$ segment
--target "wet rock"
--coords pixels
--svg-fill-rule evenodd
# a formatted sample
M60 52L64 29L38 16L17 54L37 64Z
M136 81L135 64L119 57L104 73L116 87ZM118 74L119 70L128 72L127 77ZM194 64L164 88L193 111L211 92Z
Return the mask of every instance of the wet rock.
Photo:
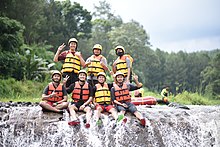
M102 114L101 118L103 121L102 127L97 127L92 118L91 123L91 127L88 129L85 128L85 113L78 113L81 124L77 126L69 126L65 114L61 114L49 112L42 112L40 107L37 105L40 103L30 103L18 102L17 106L11 102L12 106L8 108L4 107L0 107L0 141L3 142L2 146L40 146L44 147L49 146L55 147L56 146L81 146L98 147L121 146L133 146L138 147L142 146L155 147L161 146L165 147L176 146L174 147L191 146L220 146L220 136L218 132L220 129L220 106L190 106L190 110L184 110L171 107L152 106L151 108L143 107L138 107L138 110L143 113L143 115L147 117L149 123L149 127L142 127L136 117L128 112L125 116L129 119L126 124L116 124L115 122L108 113Z
M2 117L2 121L6 121L9 120L9 114L6 114Z

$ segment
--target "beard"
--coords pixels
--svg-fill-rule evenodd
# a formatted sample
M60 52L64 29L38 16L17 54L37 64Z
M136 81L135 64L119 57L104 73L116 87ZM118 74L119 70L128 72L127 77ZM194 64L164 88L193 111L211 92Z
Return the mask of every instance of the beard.
M60 80L56 80L52 79L52 81L56 83L60 83Z
M117 52L117 55L121 57L122 56L124 55L124 52Z

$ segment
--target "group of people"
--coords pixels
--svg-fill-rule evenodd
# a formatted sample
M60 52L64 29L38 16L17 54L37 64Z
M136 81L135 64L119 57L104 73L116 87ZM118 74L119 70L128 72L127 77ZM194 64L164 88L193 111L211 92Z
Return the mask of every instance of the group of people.
M80 52L77 51L78 46L78 42L76 38L72 38L68 40L69 50L61 52L66 45L64 43L58 48L56 53L54 57L54 62L64 61L63 66L61 72L55 70L52 74L52 82L47 85L42 95L42 100L39 105L45 110L61 113L63 112L63 109L67 109L70 114L70 121L67 123L70 125L77 125L81 122L78 119L76 112L79 111L84 111L86 114L86 120L85 127L88 128L90 127L90 123L92 116L92 109L95 108L94 119L98 125L103 121L100 118L102 112L109 112L116 121L126 123L127 119L124 114L128 111L135 115L139 119L142 126L146 125L145 119L141 113L137 110L135 105L131 103L131 97L129 91L137 90L142 87L142 83L138 82L138 76L134 74L133 78L136 85L130 83L131 77L131 70L132 60L133 60L130 56L125 54L125 50L123 46L117 46L115 49L116 55L118 56L112 66L112 72L107 66L107 61L105 57L101 54L102 50L102 46L99 44L95 44L93 48L93 54L85 61L82 56ZM114 83L106 83L106 72L109 72L114 79ZM68 103L68 94L72 94L72 102ZM61 83L62 76L64 81ZM83 69L81 68L87 68L87 71Z

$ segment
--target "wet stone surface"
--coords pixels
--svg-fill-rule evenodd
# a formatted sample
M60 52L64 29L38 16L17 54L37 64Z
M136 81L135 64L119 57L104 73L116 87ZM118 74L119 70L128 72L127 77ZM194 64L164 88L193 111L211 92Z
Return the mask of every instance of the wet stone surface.
M220 106L188 106L191 110L177 109L173 107L161 106L153 106L150 108L146 106L137 106L138 110L143 113L144 116L147 121L147 126L145 127L141 126L139 120L129 113L125 113L128 120L126 124L116 124L114 119L106 113L102 115L102 125L98 127L92 118L89 130L85 126L85 113L79 113L80 125L78 126L69 126L68 121L69 113L60 114L49 112L43 112L37 103L21 102L14 102L4 103L0 102L0 147L14 146L21 147L52 147L65 147L63 146L73 147L86 146L91 147L130 146L141 147L145 146L152 147L178 147L187 146L198 147L202 146L209 147L216 147L220 146Z

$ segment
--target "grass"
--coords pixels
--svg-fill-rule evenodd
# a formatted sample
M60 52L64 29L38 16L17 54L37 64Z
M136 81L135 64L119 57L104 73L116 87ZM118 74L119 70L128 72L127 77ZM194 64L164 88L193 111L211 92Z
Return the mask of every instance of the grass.
M6 80L0 80L0 101L3 102L7 102L11 101L18 102L40 102L42 93L45 87L49 82L49 81L42 82L30 81L17 81L12 78L10 78ZM220 99L214 99L210 97L205 97L196 93L190 93L186 91L184 92L179 94L175 96L176 97L172 96L169 98L169 101L187 105L220 105ZM156 98L161 99L160 93L156 93L148 90L149 89L144 88L144 96L152 96ZM69 94L68 99L68 101L71 101L71 97ZM132 97L134 97L134 93L132 91Z

